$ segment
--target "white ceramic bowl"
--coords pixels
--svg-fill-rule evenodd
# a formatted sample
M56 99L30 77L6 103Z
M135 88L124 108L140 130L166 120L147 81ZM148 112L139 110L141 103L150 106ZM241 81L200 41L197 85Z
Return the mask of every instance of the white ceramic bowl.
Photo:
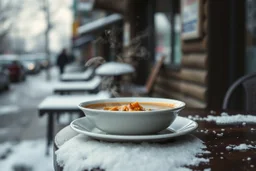
M123 135L138 135L153 134L163 130L169 126L175 119L181 109L185 108L185 103L181 101L170 99L159 98L141 97L125 97L123 98L113 98L83 102L78 105L78 106L84 113L89 120L99 129L105 132L110 134ZM162 103L173 104L174 106L173 108L163 109L158 109L150 111L134 111L130 112L124 111L112 111L97 109L88 108L87 106L92 104L113 103L117 102L127 102L127 104L132 102L147 103Z

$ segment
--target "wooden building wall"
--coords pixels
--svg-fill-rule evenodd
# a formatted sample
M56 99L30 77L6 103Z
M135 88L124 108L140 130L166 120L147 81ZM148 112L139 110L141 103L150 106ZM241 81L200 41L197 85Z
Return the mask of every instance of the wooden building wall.
M202 33L201 37L198 39L187 41L182 40L182 56L181 65L179 69L175 70L171 68L165 67L162 68L152 91L152 96L157 97L161 97L178 99L184 101L188 107L195 108L207 108L207 90L208 62L208 55L207 51L208 37L207 27L208 25L207 21L208 7L208 0L201 0L200 14L201 24L200 28L202 29L201 33Z

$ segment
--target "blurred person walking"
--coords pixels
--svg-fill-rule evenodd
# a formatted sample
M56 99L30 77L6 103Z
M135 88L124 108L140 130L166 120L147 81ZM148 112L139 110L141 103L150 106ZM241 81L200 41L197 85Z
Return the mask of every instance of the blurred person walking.
M68 62L68 56L66 50L67 49L63 49L59 55L58 54L57 60L57 64L59 68L60 72L60 75L64 73L65 66Z

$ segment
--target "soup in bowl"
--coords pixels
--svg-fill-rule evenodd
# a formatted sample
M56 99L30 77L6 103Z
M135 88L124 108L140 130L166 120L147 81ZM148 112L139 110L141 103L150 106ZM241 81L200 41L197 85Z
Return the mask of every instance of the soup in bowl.
M122 98L113 98L98 100L83 102L78 105L78 106L84 113L89 121L95 125L95 127L109 134L122 135L143 135L154 134L167 128L175 119L178 114L185 106L184 102L172 99L159 98L141 97L126 97Z

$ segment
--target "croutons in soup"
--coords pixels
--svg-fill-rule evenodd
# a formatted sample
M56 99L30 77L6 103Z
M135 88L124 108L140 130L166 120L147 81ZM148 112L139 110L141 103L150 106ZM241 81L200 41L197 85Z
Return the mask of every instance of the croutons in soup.
M93 104L85 106L87 108L97 109L101 110L118 111L149 111L153 110L168 109L173 108L176 106L173 104L168 103L152 102L133 102L129 103L127 102L123 102L121 103L105 103Z

